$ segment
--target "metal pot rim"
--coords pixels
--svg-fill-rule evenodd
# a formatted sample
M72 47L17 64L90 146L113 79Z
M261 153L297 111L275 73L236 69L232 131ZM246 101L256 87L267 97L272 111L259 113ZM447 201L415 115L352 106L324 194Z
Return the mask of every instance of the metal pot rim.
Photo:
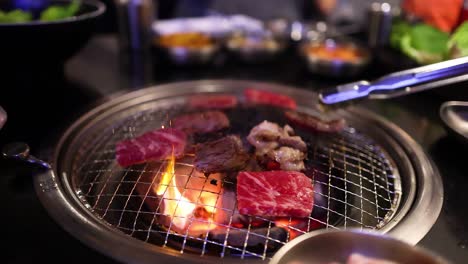
M377 240L383 243L392 243L393 248L387 248L394 251L396 247L410 251L414 255L418 255L433 260L438 263L443 264L448 264L449 262L441 257L424 248L416 246L415 247L398 239L385 235L383 235L371 229L364 229L352 228L347 230L316 230L303 235L289 242L277 251L270 262L270 264L276 264L283 263L282 259L291 254L290 251L301 244L307 242L307 240L316 239L328 235L336 236L348 234L352 236L360 237L371 240Z

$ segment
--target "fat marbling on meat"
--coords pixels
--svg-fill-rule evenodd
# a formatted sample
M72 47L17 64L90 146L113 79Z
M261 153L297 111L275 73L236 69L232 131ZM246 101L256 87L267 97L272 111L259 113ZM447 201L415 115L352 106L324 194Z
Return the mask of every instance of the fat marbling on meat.
M263 163L266 163L270 160L277 162L282 170L300 171L305 169L304 164L304 160L306 157L307 145L300 137L295 135L293 129L288 125L281 127L277 124L272 122L264 121L253 128L250 132L247 138L248 142L256 148L255 153L256 157Z
M177 157L183 155L186 144L186 134L179 130L171 128L164 129L159 129L151 131L132 139L121 141L116 144L116 157L118 164L124 167L153 160L163 160L168 158L173 154Z
M290 217L297 217L302 218L309 217L312 211L314 198L313 197L313 187L311 179L302 173L294 171L265 171L261 172L239 172L237 179L237 193L238 211L243 214L259 216Z

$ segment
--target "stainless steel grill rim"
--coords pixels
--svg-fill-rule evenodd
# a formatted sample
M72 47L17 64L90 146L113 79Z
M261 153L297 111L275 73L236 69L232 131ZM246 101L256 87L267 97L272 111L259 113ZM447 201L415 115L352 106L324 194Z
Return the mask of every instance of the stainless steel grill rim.
M87 204L85 201L79 199L79 196L73 195L74 190L69 181L69 175L62 175L57 178L57 187L62 197L67 203L70 210L69 217L74 218L81 216L81 219L85 219L87 224L93 223L90 227L95 230L100 230L99 235L105 236L112 236L116 239L121 240L126 240L124 244L131 244L133 248L137 247L141 250L143 250L148 254L154 253L155 251L170 255L176 253L172 250L167 248L162 249L153 247L132 238L115 233L115 229L109 228L109 226L103 225L102 221L86 208ZM67 171L66 166L62 166L62 161L61 160L66 153L60 153L63 151L67 152L69 151L73 152L73 149L61 148L61 146L70 146L67 141L71 139L80 140L79 132L76 136L76 131L86 131L86 128L80 127L84 124L90 126L86 121L90 121L86 119L94 119L95 116L106 112L110 107L117 111L125 108L120 102L129 102L125 105L132 105L131 100L137 100L143 96L150 101L152 96L156 98L164 97L165 92L164 90L164 86L143 91L136 92L132 94L118 98L114 104L110 103L96 109L85 116L74 125L66 134L59 145L56 158L56 162L57 166L56 173L59 171ZM261 88L264 87L288 94L292 95L294 98L294 94L299 94L298 101L299 105L307 105L307 103L314 102L314 95L311 93L291 89L287 87L270 84L257 83L233 81L234 82L218 81L209 81L205 82L197 82L178 84L179 86L178 92L183 93L184 88L190 87L191 89L200 91L201 90L207 91L219 90L219 87L232 87L242 87L253 86ZM389 127L395 131L396 136L403 136L403 139L409 141L409 145L415 155L415 158L425 158L424 154L417 147L411 146L415 144L403 133L396 128L364 111L356 109L351 112L351 114L359 114L363 115L380 126L387 128ZM397 223L396 219L402 219L410 208L412 204L411 202L405 202L393 218L389 215L388 219L391 223L384 224L381 230L382 232L386 232L392 229L397 229L399 228L394 228ZM92 239L84 237L80 237L89 243L90 241L96 248L100 248L102 252L112 255L121 259L128 258L128 254L122 253L129 251L124 249L122 252L115 252L115 250L107 251L109 248L100 244L96 244L96 239ZM415 188L409 188L409 190L404 190L403 193L408 196L412 196L415 192ZM411 182L403 185L405 186L414 186L415 177L409 177ZM42 192L39 187L39 192L40 196L43 200L47 198L46 192ZM419 235L410 239L410 243L414 243L423 236ZM174 92L175 89L167 89L171 91L167 96L175 95ZM435 219L429 219L428 225L432 225L431 221L435 221ZM176 85L170 85L166 88L176 88ZM411 166L411 164L397 164L401 166ZM64 227L71 230L70 223ZM401 191L396 190L396 195L401 195ZM400 148L396 148L392 150L405 151ZM183 254L178 257L185 256L181 259L185 259L187 254ZM423 165L423 170L432 168L432 165L425 169ZM204 257L203 261L207 261L209 257ZM52 210L51 213L56 215L58 213ZM434 214L438 215L438 210L435 210ZM412 200L411 197L406 197L406 199ZM188 257L191 261L196 259ZM398 236L399 235L396 231L394 235ZM81 208L80 212L73 210L77 210ZM79 230L83 228L78 225ZM71 165L65 162L64 165ZM112 234L108 233L111 229ZM93 120L97 122L102 120ZM329 225L327 226L332 228L334 227ZM142 254L141 256L145 256L147 254ZM345 216L345 226L346 224L346 218ZM390 165L395 167L395 164ZM395 142L389 144L395 144ZM35 186L41 186L40 184ZM412 219L406 219L409 221ZM409 240L407 236L406 240ZM388 221L383 221L384 223ZM103 230L104 227L106 231Z

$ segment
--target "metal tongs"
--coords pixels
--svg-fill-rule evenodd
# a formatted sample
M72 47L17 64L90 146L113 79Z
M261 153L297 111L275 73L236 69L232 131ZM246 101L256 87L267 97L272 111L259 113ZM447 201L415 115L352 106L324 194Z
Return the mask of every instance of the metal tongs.
M332 105L366 98L371 99L388 99L434 88L468 80L468 57L463 57L412 69L398 72L386 75L376 80L371 82L363 80L337 86L333 88L324 90L319 93L319 99L322 104L327 105Z

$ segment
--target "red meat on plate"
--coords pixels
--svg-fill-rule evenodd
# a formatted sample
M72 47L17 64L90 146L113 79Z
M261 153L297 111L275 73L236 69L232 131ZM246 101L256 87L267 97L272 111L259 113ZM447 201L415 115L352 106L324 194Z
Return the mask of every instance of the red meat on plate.
M122 141L117 143L116 148L116 159L120 166L127 166L135 164L142 163L152 160L163 160L171 157L172 153L177 157L183 155L186 143L186 134L183 132L176 129L169 128L165 129L159 129L148 132L136 138Z
M313 196L313 187L311 179L302 173L294 171L264 171L260 172L240 172L237 177L237 200L238 211L242 214L261 216L288 217L295 217L302 218L309 217L312 211L314 199Z
M236 96L227 94L214 94L212 95L195 95L190 97L188 101L188 105L193 108L208 109L227 109L235 107L237 105L238 101Z
M260 104L264 104L276 106L291 109L297 109L297 105L294 99L288 96L268 91L249 88L244 90L244 95L247 103Z

